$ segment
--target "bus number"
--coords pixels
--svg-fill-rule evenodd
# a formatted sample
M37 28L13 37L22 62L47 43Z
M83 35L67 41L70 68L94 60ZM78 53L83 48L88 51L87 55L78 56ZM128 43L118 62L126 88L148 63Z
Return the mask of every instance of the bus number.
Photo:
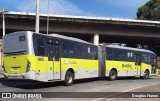
M44 58L38 58L38 61L44 61Z

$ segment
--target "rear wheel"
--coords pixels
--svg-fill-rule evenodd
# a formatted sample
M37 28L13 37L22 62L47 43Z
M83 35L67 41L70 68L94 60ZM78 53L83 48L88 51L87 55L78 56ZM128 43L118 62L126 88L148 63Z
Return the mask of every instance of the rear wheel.
M144 79L148 79L149 77L149 71L147 70L143 73L145 74L141 77Z
M114 80L117 78L117 74L116 70L111 70L109 76L109 80L113 81Z
M74 80L74 75L71 71L67 71L66 75L65 76L65 85L67 86L71 86L73 84Z

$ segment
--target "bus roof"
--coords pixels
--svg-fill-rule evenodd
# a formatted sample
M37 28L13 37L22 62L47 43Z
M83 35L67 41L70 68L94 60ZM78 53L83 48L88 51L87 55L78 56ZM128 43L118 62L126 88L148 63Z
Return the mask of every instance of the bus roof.
M94 44L88 42L77 38L71 37L66 36L58 34L50 34L48 35L40 33L36 33L31 31L16 31L18 32L14 32L6 35L4 36L9 36L21 33L31 34L35 33L36 34L48 36L59 38L68 40L73 41L74 41L87 44L94 45Z
M59 38L69 40L79 42L81 43L92 44L88 42L77 38L71 37L66 36L57 34L49 34L48 36L56 37Z
M155 53L149 50L143 49L134 48L121 46L117 45L105 45L105 47L114 48L120 49L129 50L135 51L142 52L150 53L156 55Z

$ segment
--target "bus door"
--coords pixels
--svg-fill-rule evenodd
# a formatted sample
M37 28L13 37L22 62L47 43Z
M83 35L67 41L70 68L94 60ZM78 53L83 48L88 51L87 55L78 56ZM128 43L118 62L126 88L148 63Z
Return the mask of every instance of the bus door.
M135 54L135 75L140 76L141 74L141 55L139 54Z
M53 69L52 68L53 71L53 78L56 79L60 79L61 72L60 59L60 50L61 52L60 45L58 44L50 43L49 46L50 47L49 50L49 56L48 57L49 61L53 61ZM52 67L52 66L50 67L51 69Z
M154 58L151 58L151 63L152 69L151 70L151 74L156 74L157 73L156 71L157 67L156 69L158 63L156 62L160 62L156 60L158 59Z

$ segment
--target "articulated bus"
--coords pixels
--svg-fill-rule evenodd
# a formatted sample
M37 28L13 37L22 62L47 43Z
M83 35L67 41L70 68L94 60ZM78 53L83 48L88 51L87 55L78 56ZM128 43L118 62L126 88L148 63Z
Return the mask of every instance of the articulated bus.
M104 77L109 77L110 80L114 80L120 76L139 76L144 78L148 78L151 73L155 71L156 63L156 54L148 50L132 48L125 47L112 45L101 45L97 46L85 41L75 38L60 35L56 34L52 34L48 35L36 33L29 31L19 31L21 32L16 32L8 34L3 37L3 55L4 57L3 62L4 74L6 79L17 79L32 80L46 82L64 81L67 86L73 85L74 80L79 79L87 78Z

